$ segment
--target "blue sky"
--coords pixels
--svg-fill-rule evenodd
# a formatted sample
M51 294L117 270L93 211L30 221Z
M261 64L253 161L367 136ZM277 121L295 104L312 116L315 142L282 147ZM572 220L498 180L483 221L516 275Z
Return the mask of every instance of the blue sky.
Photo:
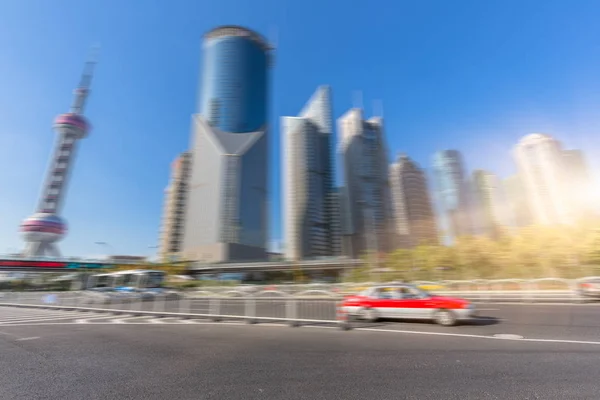
M463 151L469 168L485 168L504 176L515 172L509 151L519 137L531 132L544 132L562 139L568 147L584 147L590 164L597 170L600 145L600 26L597 22L600 6L598 1L468 0L408 1L274 0L161 0L2 0L0 8L0 254L22 247L17 231L20 221L33 212L53 143L52 122L55 115L67 111L90 45L101 43L101 56L86 113L95 129L81 144L64 211L71 233L60 245L66 255L88 255L106 252L93 242L107 241L117 253L149 255L157 241L163 197L172 159L189 145L190 119L197 107L202 33L220 24L242 24L277 40L276 63L272 73L271 140L271 166L272 240L279 240L281 229L279 198L279 116L297 114L319 84L332 85L335 118L352 106L354 92L362 89L365 108L371 114L373 99L383 100L390 153L404 151L428 168L433 151L452 147Z

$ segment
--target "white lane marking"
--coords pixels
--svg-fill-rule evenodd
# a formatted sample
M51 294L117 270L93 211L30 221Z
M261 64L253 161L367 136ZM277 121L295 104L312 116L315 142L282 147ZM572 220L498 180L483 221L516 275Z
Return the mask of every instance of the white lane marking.
M20 337L16 335L6 332L4 332L0 331L0 335L1 334L15 338L16 338L17 341L22 341L38 339L41 337Z
M75 314L69 315L62 314L58 315L40 315L36 316L30 315L32 316L17 317L13 317L9 319L0 319L0 324L5 323L9 323L15 321L23 321L39 319L47 319L54 318L58 319L63 318L74 318L78 316L79 315Z
M429 335L438 336L446 336L464 338L470 338L494 340L508 340L522 342L552 343L565 344L579 344L600 345L600 341L568 340L570 339L548 339L534 338L512 339L502 338L491 336L467 334L419 331L399 330L375 328L355 328L353 330L373 332L381 332L401 334ZM59 325L75 325L79 322L66 322L64 323L35 323L13 324L6 326L36 326ZM244 322L197 322L192 325L228 325L251 326ZM310 328L331 329L338 329L334 326L318 326L302 325L302 327ZM149 325L146 323L134 322L122 325ZM115 325L112 323L100 322L93 325ZM285 327L288 326L284 324L278 325L272 324L271 327ZM192 324L182 324L174 323L170 325L189 326ZM0 334L3 334L15 337L14 335L0 331ZM270 326L265 324L256 324L259 326Z
M56 326L69 325L80 325L83 323L75 322L65 322L63 323L30 323L16 324L6 325L6 327L36 326L48 326L52 325ZM227 323L217 322L198 322L191 324L172 323L168 325L180 326L201 325L229 325L248 326L248 324L240 322L231 322ZM134 322L122 324L123 326L128 325L148 325L148 322ZM97 322L99 323L87 324L90 325L109 325L113 326L116 325L112 322Z
M17 339L15 340L20 341L26 341L39 339L41 338L36 336L34 337L25 337Z
M70 316L68 317L64 317L42 318L37 318L31 319L17 320L8 322L4 322L0 323L0 326L11 326L17 323L26 322L42 322L46 321L63 320L75 319L77 317L75 316Z
M144 319L151 318L151 316L147 316L143 315L145 316L135 316L133 317L117 318L111 322L120 324L129 323L128 321L140 319Z
M164 322L160 319L158 319L154 318L156 319L152 319L148 322L158 324L163 324Z
M499 339L514 340L519 340L524 338L523 336L515 334L495 334L492 336Z
M386 332L406 334L428 335L441 336L446 336L468 338L470 338L500 340L508 340L505 338L499 338L494 336L490 336L469 334L448 333L438 332L416 331L373 328L354 328L357 330L363 331ZM545 339L530 338L526 339L511 339L518 341L555 343L584 344L600 345L600 341L586 341L562 339Z
M114 318L118 318L118 316L114 315L105 315L101 316L89 317L86 318L78 319L74 322L79 323L90 323L90 321L100 320L101 319Z
M300 327L305 328L309 328L326 329L336 329L339 327L335 326L315 325L312 325L308 324L306 325L300 325Z
M76 311L58 310L40 310L24 311L10 310L11 312L0 312L0 318L7 318L19 316L23 316L23 317L43 314L48 315L65 314L76 313Z

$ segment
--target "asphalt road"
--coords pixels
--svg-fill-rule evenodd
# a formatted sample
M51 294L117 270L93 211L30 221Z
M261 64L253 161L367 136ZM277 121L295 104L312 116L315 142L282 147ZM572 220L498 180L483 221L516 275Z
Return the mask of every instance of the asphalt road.
M424 330L437 332L456 331L485 335L495 333L508 333L537 338L556 338L576 340L600 340L600 304L572 304L556 305L534 304L508 304L486 303L477 305L479 318L471 323L456 327L446 328L425 322L413 321L406 322L390 321L379 321L373 325L362 322L352 322L356 326L388 326L394 329ZM275 299L260 300L249 310L243 300L233 299L222 299L218 307L220 314L235 316L253 315L259 318L286 318L286 302ZM207 314L211 312L208 300L193 300L189 302L168 302L155 304L151 302L123 305L118 308L137 310L138 309L159 311ZM296 318L320 321L336 321L335 302L327 300L301 300L296 302Z
M147 325L87 324L36 326L0 326L0 396L3 400L40 399L74 400L87 399L267 399L271 400L318 399L556 399L597 399L600 346L594 345L496 340L482 338L412 335L372 331L281 327L204 323L205 324Z

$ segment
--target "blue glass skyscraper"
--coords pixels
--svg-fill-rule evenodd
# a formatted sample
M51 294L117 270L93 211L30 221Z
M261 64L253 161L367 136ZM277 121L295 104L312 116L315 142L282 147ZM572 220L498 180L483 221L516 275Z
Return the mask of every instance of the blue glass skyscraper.
M270 47L264 38L252 31L238 26L221 26L207 33L204 38L204 51L199 113L193 116L192 165L190 177L182 255L187 259L211 262L253 260L265 258L267 241L267 189L268 155L267 137L268 81L271 60Z
M447 245L460 236L472 234L470 213L469 206L469 191L465 173L463 160L460 152L453 150L445 150L435 153L433 160L433 174L435 189L435 201L439 214L443 240Z
M265 127L267 119L268 70L270 56L268 44L255 33L241 27L220 27L206 34L204 46L204 61L202 77L201 98L201 107L200 114L206 119L209 124L223 132L234 133L255 132Z

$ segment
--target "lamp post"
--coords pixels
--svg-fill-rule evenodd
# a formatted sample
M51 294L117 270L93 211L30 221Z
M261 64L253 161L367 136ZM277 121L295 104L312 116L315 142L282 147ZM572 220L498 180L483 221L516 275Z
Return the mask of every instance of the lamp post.
M148 260L150 263L152 255L155 252L152 250L155 250L159 248L159 246L157 245L149 245L148 247L149 251Z
M102 247L107 249L107 251L106 255L107 259L114 255L114 250L112 246L108 243L103 241L96 241L95 244Z

